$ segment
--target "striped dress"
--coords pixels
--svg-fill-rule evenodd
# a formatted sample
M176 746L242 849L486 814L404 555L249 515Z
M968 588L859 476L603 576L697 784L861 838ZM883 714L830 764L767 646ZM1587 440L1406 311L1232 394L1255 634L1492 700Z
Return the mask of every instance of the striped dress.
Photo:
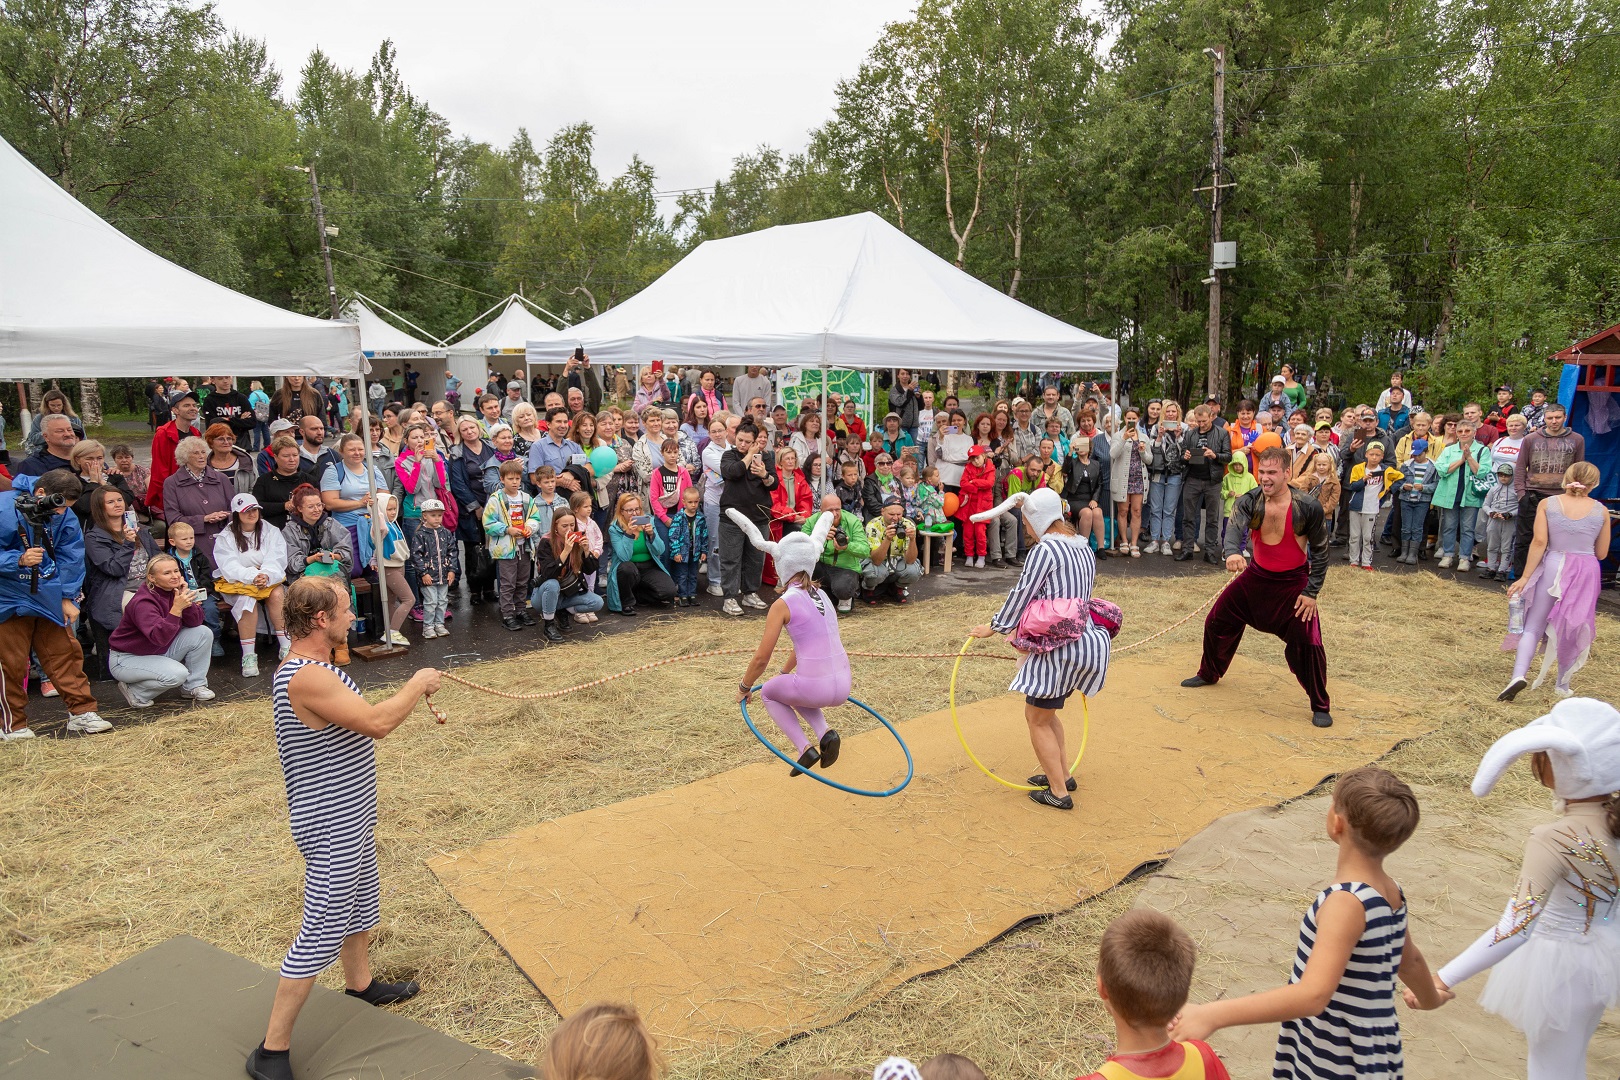
M274 673L272 696L276 745L285 780L293 840L306 861L303 916L299 932L279 972L284 978L313 978L337 959L344 936L372 929L380 922L380 888L374 834L376 819L376 784L374 742L369 736L335 725L313 730L297 719L287 691L294 673L310 663L330 669L358 696L360 690L344 671L329 664L293 656Z
M1348 892L1364 906L1366 925L1350 956L1342 978L1327 1008L1317 1016L1283 1022L1274 1058L1273 1080L1303 1080L1309 1078L1402 1077L1403 1069L1402 1045L1394 1002L1395 980L1407 935L1407 909L1403 897L1398 911L1369 883L1336 883L1320 893L1303 919L1290 983L1299 983L1315 942L1318 910L1334 892Z
M1085 600L1091 597L1096 565L1094 555L1087 541L1050 533L1028 550L1020 578L990 625L996 632L1007 633L1016 629L1028 605L1034 600L1067 598ZM1106 629L1093 622L1082 636L1047 653L1025 653L1009 689L1035 698L1057 698L1077 692L1090 697L1103 689L1110 656L1111 639Z

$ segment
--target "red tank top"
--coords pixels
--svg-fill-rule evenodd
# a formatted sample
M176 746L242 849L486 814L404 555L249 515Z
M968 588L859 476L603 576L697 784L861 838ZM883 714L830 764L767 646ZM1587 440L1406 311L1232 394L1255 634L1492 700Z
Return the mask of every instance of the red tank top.
M1290 498L1283 525L1282 538L1277 543L1268 544L1262 539L1263 528L1252 530L1251 537L1256 565L1266 571L1278 573L1295 569L1306 563L1306 556L1295 535L1292 526L1292 499Z

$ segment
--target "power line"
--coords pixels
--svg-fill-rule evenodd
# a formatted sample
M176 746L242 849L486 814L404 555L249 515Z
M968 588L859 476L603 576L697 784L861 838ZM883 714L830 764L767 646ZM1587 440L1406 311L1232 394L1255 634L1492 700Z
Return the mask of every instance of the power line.
M1365 58L1353 60L1273 66L1248 69L1234 69L1228 74L1243 75L1304 70L1339 68L1457 56L1477 56L1482 53L1539 47L1545 45L1572 45L1619 36L1620 31L1607 31L1570 39L1555 37L1519 43L1475 47L1467 49L1441 50L1427 53Z
M330 251L403 273L479 295L499 300L504 299L502 295L489 293L454 282L432 276L342 249L331 247Z

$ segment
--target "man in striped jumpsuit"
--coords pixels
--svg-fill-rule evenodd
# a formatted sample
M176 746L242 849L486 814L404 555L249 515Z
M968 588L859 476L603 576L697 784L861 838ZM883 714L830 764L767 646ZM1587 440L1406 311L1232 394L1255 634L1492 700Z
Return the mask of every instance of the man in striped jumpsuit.
M274 677L272 694L277 748L285 779L293 838L306 862L303 916L299 932L283 964L265 1039L249 1056L246 1072L257 1080L292 1080L289 1036L318 974L341 957L347 993L377 1006L398 1003L418 993L416 982L390 983L372 979L367 955L368 933L380 920L375 838L376 794L374 743L399 727L422 697L439 689L439 675L433 668L422 668L393 696L372 706L344 672L326 662L332 648L344 643L353 617L346 590L339 592L327 578L305 577L289 588L284 611L293 645Z

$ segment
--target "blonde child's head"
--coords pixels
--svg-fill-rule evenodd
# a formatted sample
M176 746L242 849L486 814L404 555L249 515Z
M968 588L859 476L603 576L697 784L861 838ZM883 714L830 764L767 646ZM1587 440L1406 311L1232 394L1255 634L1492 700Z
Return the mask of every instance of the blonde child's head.
M918 481L918 473L915 465L908 462L899 467L898 474L904 484L911 485L915 485Z
M947 1053L934 1056L918 1066L918 1071L924 1080L987 1080L983 1071L971 1060L958 1054Z
M937 468L931 466L926 469L922 475L922 482L936 489L940 487L939 478L939 474Z
M688 515L695 516L701 512L701 493L699 488L695 486L688 486L682 494L682 505Z
M588 1005L563 1021L553 1032L546 1048L543 1073L547 1080L655 1080L662 1072L662 1063L654 1038L633 1006L599 1003Z
M1367 445L1365 454L1366 458L1366 462L1369 467L1382 462L1384 455L1384 449L1381 443L1372 442Z
M1382 860L1397 849L1415 832L1420 816L1419 806L1411 787L1388 771L1374 767L1363 767L1341 774L1334 787L1329 818L1329 833L1335 840L1335 821L1342 825L1344 839L1364 854Z
M1100 941L1097 975L1099 993L1111 1015L1121 1024L1135 1028L1166 1027L1187 1002L1197 949L1189 935L1170 918L1150 908L1137 908L1117 918L1107 927Z
M177 521L168 525L166 539L171 549L184 553L189 553L195 546L195 528L185 521Z

